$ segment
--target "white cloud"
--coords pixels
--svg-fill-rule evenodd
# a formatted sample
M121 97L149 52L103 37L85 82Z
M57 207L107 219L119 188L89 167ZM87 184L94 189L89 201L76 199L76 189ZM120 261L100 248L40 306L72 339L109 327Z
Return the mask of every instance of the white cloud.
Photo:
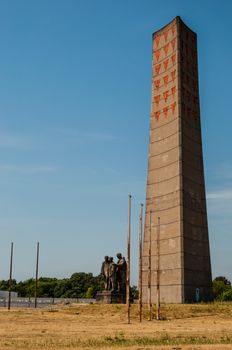
M228 200L232 199L232 189L227 189L223 190L219 190L214 192L210 192L206 194L207 199L215 199L215 200L217 199Z
M50 140L53 140L55 144L70 145L84 145L91 144L108 143L113 141L116 139L114 135L107 133L95 131L87 130L81 130L69 128L55 128L41 131L37 131L33 130L25 132L25 131L18 132L10 131L0 131L0 148L5 149L21 150L44 149L50 149L52 145Z
M1 132L0 135L0 147L5 148L14 148L25 147L27 143L27 142L24 137L14 134L10 134L6 132Z

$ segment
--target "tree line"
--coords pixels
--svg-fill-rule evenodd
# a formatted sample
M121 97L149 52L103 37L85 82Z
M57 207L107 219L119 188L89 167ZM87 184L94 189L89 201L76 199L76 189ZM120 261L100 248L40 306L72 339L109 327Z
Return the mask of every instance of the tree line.
M104 283L102 275L93 276L92 273L77 272L72 274L70 278L58 279L56 278L40 277L38 281L37 297L57 298L95 298L97 291L102 291L104 288ZM213 292L215 300L224 301L232 301L232 290L231 283L225 276L218 276L213 281ZM18 282L14 279L12 280L11 287L11 291L17 292L19 297L34 297L35 289L35 279L31 278L27 280ZM0 280L0 290L8 291L9 282L8 280ZM131 289L132 298L136 299L138 296L138 291L136 286L132 286Z
M104 290L104 280L101 274L94 277L92 273L79 272L72 274L70 278L59 279L55 278L41 277L38 279L37 290L37 296L43 298L41 297L50 298L95 298L97 292ZM17 292L19 297L34 297L35 291L35 279L31 278L30 279L23 281L18 282L14 279L12 280L11 285L11 289L13 292ZM0 290L7 291L9 286L9 280L0 280ZM138 292L136 286L131 286L131 295L133 299L138 297Z
M232 301L232 290L231 283L227 278L223 276L218 276L220 277L216 277L213 281L213 289L214 299L220 301Z
M102 275L95 276L91 273L80 272L72 274L70 278L59 279L55 278L42 277L38 278L37 297L58 298L94 298L97 292L103 290L104 286ZM12 280L11 285L11 289L13 292L17 292L19 297L34 297L35 289L35 279L31 278L30 279L23 281L18 282L14 279ZM8 280L0 280L0 290L8 290L8 286L9 284Z

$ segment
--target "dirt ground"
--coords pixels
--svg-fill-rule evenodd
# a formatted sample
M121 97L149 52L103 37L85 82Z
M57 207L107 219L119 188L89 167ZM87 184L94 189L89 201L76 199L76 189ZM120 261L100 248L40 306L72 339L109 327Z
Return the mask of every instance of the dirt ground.
M154 320L148 321L147 306L143 307L143 322L139 324L138 311L138 306L132 304L131 311L131 324L127 324L127 310L125 305L96 305L76 304L51 307L44 309L13 309L9 311L0 308L0 349L19 349L25 350L30 349L41 350L56 349L60 350L67 349L128 349L132 350L167 349L177 350L204 349L212 349L216 350L232 349L232 304L215 303L217 304L185 305L161 305L163 320L159 321Z

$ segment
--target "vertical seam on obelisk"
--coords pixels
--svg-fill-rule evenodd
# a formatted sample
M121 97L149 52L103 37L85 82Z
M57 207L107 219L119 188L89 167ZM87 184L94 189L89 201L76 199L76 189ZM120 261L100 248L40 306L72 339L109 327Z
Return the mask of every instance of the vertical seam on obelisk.
M181 302L184 303L185 301L184 280L184 242L183 221L183 191L182 170L182 132L181 134L182 125L181 120L182 114L181 105L182 107L181 100L181 76L180 55L180 22L178 17L177 22L177 62L178 82L178 90L179 92L178 99L179 127L179 170L180 178L179 176L180 182L180 234L181 232L180 238L181 242L180 263L182 268L181 271Z

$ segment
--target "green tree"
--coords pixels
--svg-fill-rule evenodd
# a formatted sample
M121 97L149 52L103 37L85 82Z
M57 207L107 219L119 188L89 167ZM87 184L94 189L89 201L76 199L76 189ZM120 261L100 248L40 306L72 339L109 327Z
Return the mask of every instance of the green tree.
M43 277L39 278L38 283L38 288L37 293L38 297L73 298L85 298L87 294L91 294L91 298L96 296L97 291L103 290L103 283L101 275L95 276L91 273L78 272L73 274L70 278L62 279ZM35 279L32 278L24 281L17 282L16 280L12 280L12 291L16 291L20 297L33 297L35 292ZM0 280L0 290L8 290L9 281L5 280Z
M21 281L17 284L16 289L17 292L20 297L33 297L35 292L35 280L32 278L25 281Z
M132 300L137 299L138 299L139 295L139 293L137 287L138 286L132 285L134 286L130 287L130 292Z
M215 278L215 281L221 281L226 285L231 286L231 282L225 277L223 276L219 276Z
M54 296L55 298L59 298L66 297L67 293L71 288L71 284L69 279L60 279L62 280L58 280L56 285L54 289Z
M230 288L230 289L222 293L221 297L221 301L232 301L232 288Z
M57 284L57 280L56 278L52 278L41 277L38 281L38 288L37 293L38 297L54 297L54 291Z
M9 285L9 281L7 280L1 280L0 283L0 290L1 290L5 291L8 290Z
M90 299L94 297L94 291L93 287L89 287L86 293L85 297L88 299Z
M9 288L9 280L1 280L0 283L0 290L7 291ZM12 279L11 282L11 290L14 291L18 291L16 290L17 288L17 281L14 279Z
M218 276L220 277L216 277L213 281L213 294L215 299L217 300L221 300L222 298L223 293L229 291L231 288L231 283L227 278L223 276Z

